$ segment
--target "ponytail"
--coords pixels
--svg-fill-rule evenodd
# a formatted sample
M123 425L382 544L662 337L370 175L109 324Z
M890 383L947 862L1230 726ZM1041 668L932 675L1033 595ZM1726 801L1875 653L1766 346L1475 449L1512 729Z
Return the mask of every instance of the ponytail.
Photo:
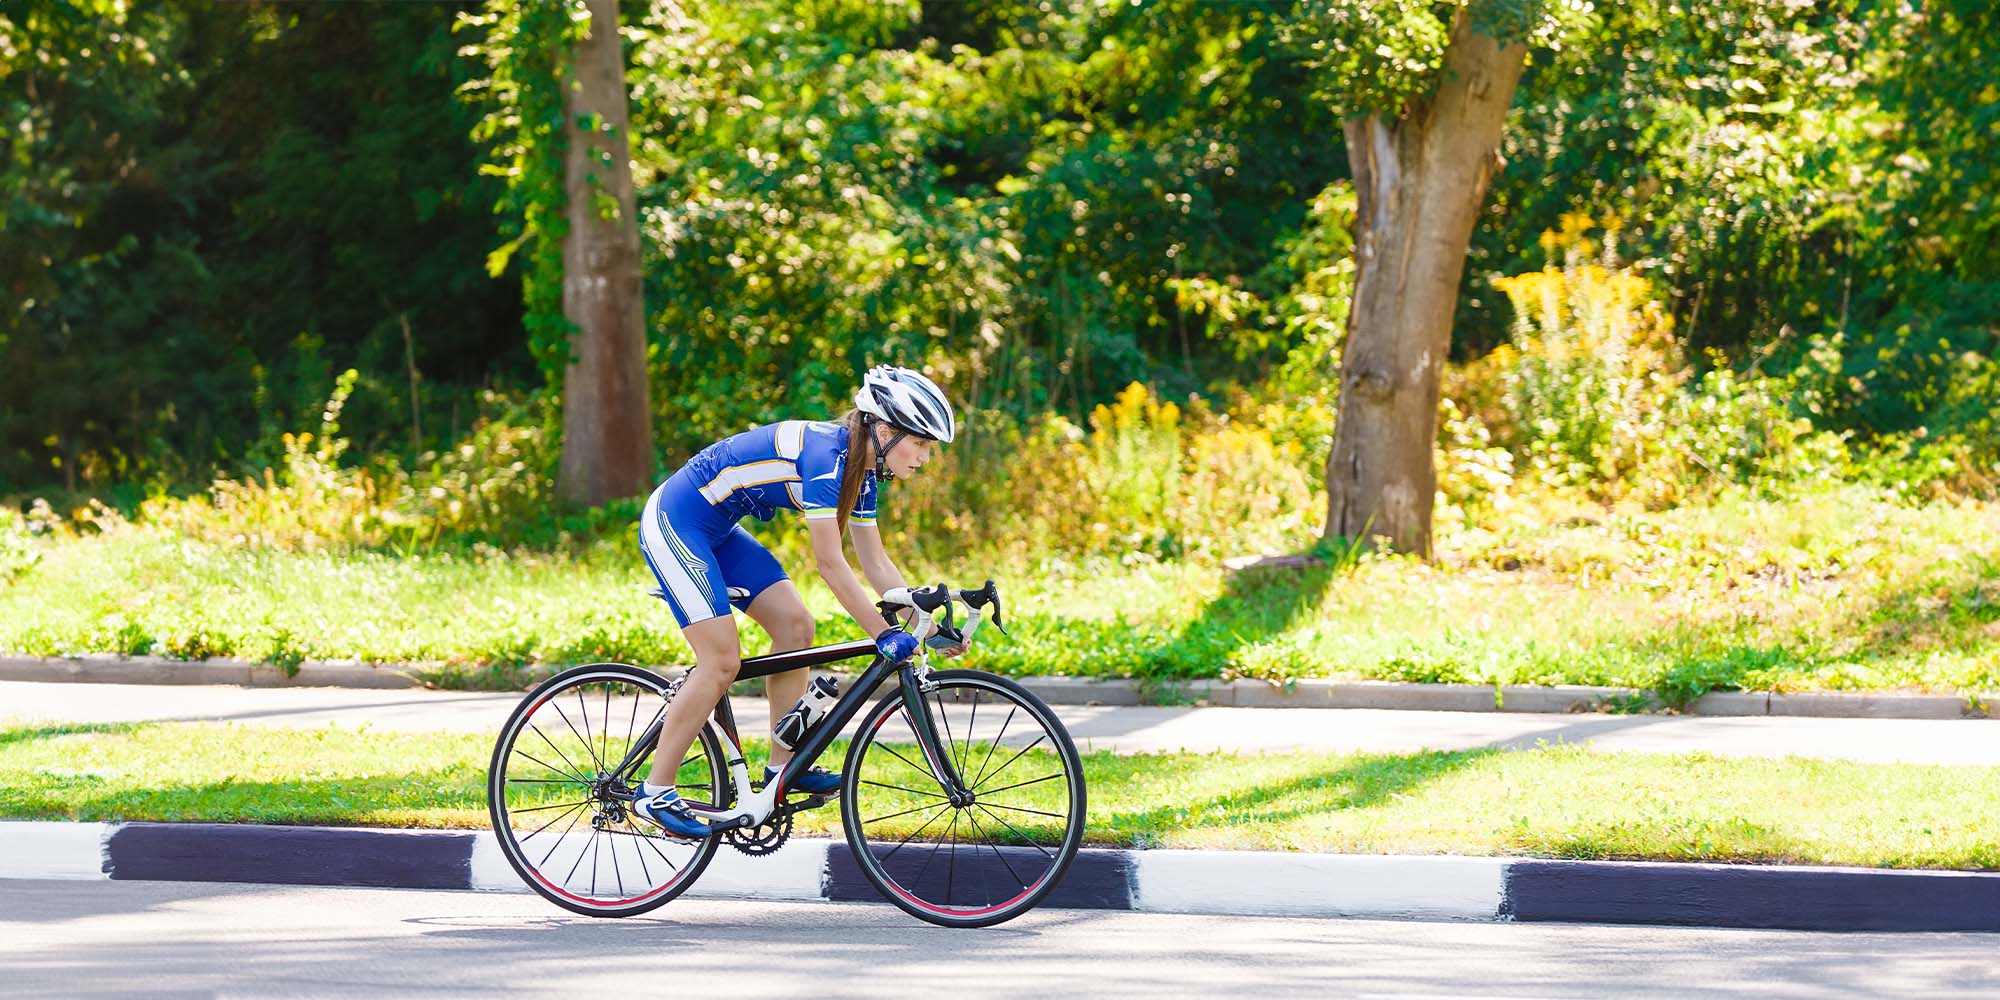
M847 530L850 514L860 493L864 474L873 465L873 430L867 417L858 409L851 409L840 420L848 428L848 447L838 495L837 520L839 533L844 536Z

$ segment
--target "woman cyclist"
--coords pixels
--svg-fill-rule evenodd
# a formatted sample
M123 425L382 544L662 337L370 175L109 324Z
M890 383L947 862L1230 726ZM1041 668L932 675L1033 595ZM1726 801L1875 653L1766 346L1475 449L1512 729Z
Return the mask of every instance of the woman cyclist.
M670 704L649 774L632 809L673 835L695 839L712 833L676 794L675 775L696 734L740 670L741 653L731 605L742 608L771 635L773 653L803 648L813 642L814 620L781 565L737 521L750 514L768 522L780 507L800 511L806 520L817 570L848 614L873 638L881 655L898 664L916 652L918 639L881 615L848 564L842 545L842 533L850 534L863 571L878 593L906 584L884 550L876 523L878 481L909 476L928 461L936 443L953 441L956 418L939 387L918 371L885 365L868 370L850 411L838 422L787 421L742 432L706 447L653 492L641 517L640 548L695 655L696 666ZM803 668L766 679L773 727L806 689L809 673ZM819 795L839 790L840 776L815 766L796 780L793 789ZM764 780L770 781L792 754L774 742ZM948 657L963 651L955 647L939 651Z

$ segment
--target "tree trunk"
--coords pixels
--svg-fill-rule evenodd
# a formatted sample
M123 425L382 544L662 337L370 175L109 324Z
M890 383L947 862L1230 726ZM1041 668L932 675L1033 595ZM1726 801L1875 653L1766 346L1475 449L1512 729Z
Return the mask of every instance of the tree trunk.
M628 99L615 0L589 0L590 27L574 52L576 84L565 94L567 233L564 240L563 309L576 328L564 384L564 438L558 489L564 503L587 506L645 493L652 487L653 461L638 234L630 162Z
M1344 349L1335 438L1327 467L1328 518L1323 539L1387 536L1396 548L1429 557L1436 474L1433 464L1442 365L1449 349L1450 332L1469 239L1497 157L1500 135L1528 52L1524 44L1502 44L1473 30L1463 9L1453 27L1436 91L1393 121L1377 116L1349 118L1344 127L1357 195L1356 280Z

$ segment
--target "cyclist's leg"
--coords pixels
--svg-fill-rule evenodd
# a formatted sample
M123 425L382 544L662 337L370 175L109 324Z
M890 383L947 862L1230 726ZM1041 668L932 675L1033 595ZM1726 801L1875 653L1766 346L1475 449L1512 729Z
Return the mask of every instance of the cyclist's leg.
M782 652L810 647L814 636L814 622L798 591L774 556L739 525L715 547L715 553L733 594L741 594L733 600L772 637L771 652ZM804 695L809 672L804 668L766 677L772 727ZM792 754L774 744L771 751L770 766L781 766Z
M741 660L740 646L722 571L707 532L683 526L696 519L673 517L677 496L672 479L651 496L641 517L640 549L695 654L695 666L669 706L647 783L671 787L681 762L703 724L739 672ZM702 503L698 497L685 504Z
M805 648L813 644L814 622L794 584L786 578L765 589L749 606L747 613L762 625L772 638L772 653ZM804 695L809 678L809 669L798 669L768 676L766 680L771 723L774 729L779 719ZM773 742L770 753L770 767L780 767L791 758L792 752Z
M647 782L656 786L673 786L681 762L704 723L737 675L741 660L737 631L733 616L723 615L692 624L682 630L695 653L696 666L669 706Z

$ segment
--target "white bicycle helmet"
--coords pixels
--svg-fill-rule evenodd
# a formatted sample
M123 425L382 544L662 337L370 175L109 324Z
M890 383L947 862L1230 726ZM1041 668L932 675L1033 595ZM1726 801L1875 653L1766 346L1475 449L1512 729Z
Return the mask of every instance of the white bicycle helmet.
M952 407L942 392L930 379L915 370L880 364L865 373L862 386L854 398L858 409L900 431L945 443L952 442L955 432L955 417Z

